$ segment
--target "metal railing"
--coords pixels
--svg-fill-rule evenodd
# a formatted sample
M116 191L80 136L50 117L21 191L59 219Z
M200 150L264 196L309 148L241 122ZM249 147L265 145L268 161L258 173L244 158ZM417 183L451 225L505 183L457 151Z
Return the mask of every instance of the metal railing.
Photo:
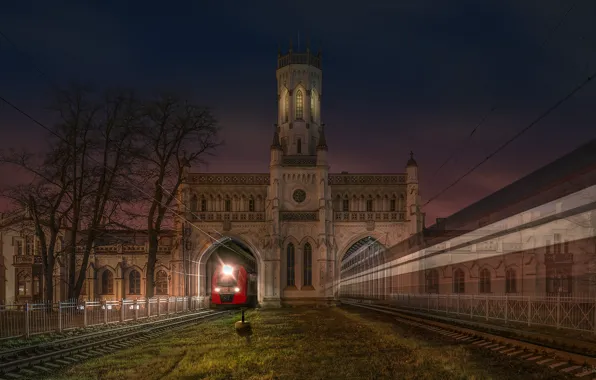
M61 332L72 329L112 324L158 317L166 317L191 310L199 309L199 297L171 297L163 298L155 297L147 299L123 300L81 301L77 300L51 303L32 303L8 305L0 305L0 339L20 337L28 338L33 335L55 332Z
M566 329L596 334L596 299L591 297L543 296L488 295L428 294L394 294L383 296L378 300L400 307L443 314L458 318L480 318L487 321L492 320L521 324L528 326L541 326L559 329ZM358 294L345 294L340 298L349 299L359 299ZM374 300L371 296L364 298Z

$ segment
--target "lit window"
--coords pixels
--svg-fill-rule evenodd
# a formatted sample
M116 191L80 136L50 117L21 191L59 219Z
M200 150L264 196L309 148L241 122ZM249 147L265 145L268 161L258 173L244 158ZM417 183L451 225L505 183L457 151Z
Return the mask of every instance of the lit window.
M130 272L129 277L129 294L141 294L141 277L139 272L135 270L134 270Z
M491 291L491 275L489 270L485 268L481 270L480 274L479 285L479 292L482 293L490 293Z
M348 199L344 199L343 202L342 208L344 212L348 212L349 210L349 201Z
M301 90L298 90L296 94L296 119L303 119L303 95Z
M506 293L516 293L516 274L515 270L510 268L506 272Z
M464 272L460 269L456 269L453 273L453 293L465 293L465 277Z
M437 269L432 269L434 270L429 270L426 275L426 289L427 293L439 293L439 275Z
M168 293L168 277L166 272L162 270L159 270L156 275L155 285L156 291L156 295L167 295Z
M111 271L109 270L105 270L102 274L102 294L113 294L113 275Z

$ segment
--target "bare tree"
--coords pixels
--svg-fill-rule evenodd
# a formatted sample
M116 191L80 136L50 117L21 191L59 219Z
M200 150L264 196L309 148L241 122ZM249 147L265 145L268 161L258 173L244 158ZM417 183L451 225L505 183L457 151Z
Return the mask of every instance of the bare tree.
M26 153L13 151L0 154L0 163L13 165L26 170L33 178L29 184L19 184L3 189L2 195L14 201L19 208L29 211L26 216L33 225L35 235L39 240L39 244L42 261L43 279L43 291L44 301L53 302L54 288L53 277L56 260L62 247L57 244L60 235L62 224L71 208L72 204L69 200L67 190L70 186L68 174L69 167L68 158L56 151L51 150L41 157Z
M64 137L60 150L67 153L70 158L70 166L71 186L68 191L72 205L69 215L70 225L68 251L68 281L69 297L78 298L84 284L90 255L96 240L116 214L122 202L130 202L133 193L128 189L126 178L130 171L132 139L135 128L140 119L139 106L130 92L111 92L102 99L95 99L92 92L80 87L58 93L56 108L60 115L61 120L57 127Z
M15 199L20 206L29 208L41 244L44 266L46 298L50 300L54 265L57 252L53 251L58 234L65 228L68 232L63 254L68 276L68 298L79 298L86 277L89 259L95 241L112 220L117 220L121 204L129 202L135 194L129 190L127 178L130 172L132 156L131 151L133 136L140 118L140 106L130 93L122 91L111 92L104 97L97 97L94 92L80 86L73 86L69 89L58 91L53 109L59 116L59 120L50 133L47 152L43 158L35 159L32 155L13 151L0 156L2 162L19 166L29 172L34 179L30 185L18 185L5 189L5 195Z
M161 96L157 100L146 103L143 112L143 122L137 130L135 154L137 160L135 164L135 172L148 212L146 219L149 242L146 282L146 297L154 296L154 275L157 259L158 241L164 221L168 215L184 177L185 167L202 162L206 155L210 155L221 143L217 139L219 129L210 109L192 104L191 102L170 96Z

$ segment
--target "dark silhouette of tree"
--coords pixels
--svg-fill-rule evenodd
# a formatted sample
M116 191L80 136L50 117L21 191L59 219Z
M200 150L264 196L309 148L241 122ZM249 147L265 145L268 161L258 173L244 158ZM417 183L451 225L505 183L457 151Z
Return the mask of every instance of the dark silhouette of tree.
M213 154L215 150L221 143L217 139L219 128L210 109L173 96L165 95L153 101L146 102L143 108L143 121L136 130L134 155L136 160L133 171L141 192L137 196L144 199L148 213L145 217L149 242L146 272L146 297L154 296L154 275L157 259L158 241L166 216L172 216L171 210L188 167L203 162L205 156Z
M128 181L133 157L131 153L133 136L141 119L140 106L131 93L123 91L110 92L103 96L81 86L73 86L68 89L57 91L53 110L59 117L48 138L47 150L39 157L23 152L12 151L1 155L1 162L16 165L32 174L32 183L25 185L19 185L7 188L4 193L16 201L19 206L28 209L40 241L44 266L45 296L46 300L52 299L52 283L55 260L58 256L54 249L59 234L67 231L61 259L67 270L68 298L79 298L86 277L90 254L95 241L103 232L112 219L117 218L122 203L130 202L135 194L130 190Z

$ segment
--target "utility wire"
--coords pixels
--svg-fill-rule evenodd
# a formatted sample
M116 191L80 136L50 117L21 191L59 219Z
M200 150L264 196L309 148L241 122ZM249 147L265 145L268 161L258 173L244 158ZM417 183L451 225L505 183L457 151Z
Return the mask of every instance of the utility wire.
M1 100L36 124L70 145L70 143L46 126L13 104L0 95L0 100ZM33 57L29 55L19 48L17 44L4 33L0 29L0 36L10 43L17 52L31 60L34 61ZM216 242L220 239L216 239L205 231L201 229L193 223L185 218L175 211L174 210L174 215L179 216L184 221L193 227L202 232L214 241ZM57 88L57 86L53 80L43 71L37 65L33 65L40 75L45 77L50 83L52 87ZM224 238L224 235L213 227L209 227L220 236ZM240 255L243 255L225 244L224 247ZM156 200L155 198L141 190L150 200ZM176 200L183 205L186 210L191 209L180 200ZM90 156L87 156L97 163L101 165L97 160ZM200 217L193 212L193 216L202 221ZM160 187L167 192L169 191L162 186ZM172 206L167 206L168 209L173 210ZM104 165L107 169L111 171L111 169ZM137 190L141 189L133 185Z
M43 124L23 110L18 107L1 95L0 96L0 100L2 101L37 125L46 130L64 142L70 145L68 141L50 128ZM181 214L176 211L172 206L166 206L166 209L170 210L173 214L210 238L215 242L220 241L187 219ZM131 186L138 190L147 197L146 199L153 201L158 201L153 196L147 193L132 182ZM91 160L101 165L114 174L115 174L113 170L105 165L99 162L93 157L87 153L86 156ZM223 245L227 248L236 253L242 255L240 253L230 247ZM224 236L216 230L221 236Z
M465 173L444 189L424 203L421 207L424 207L461 181L464 178L470 174L483 164L489 160L511 143L533 127L552 112L565 102L571 98L584 87L591 82L591 81L596 75L596 71L595 71L569 93L550 107L527 126L491 153L488 156Z

